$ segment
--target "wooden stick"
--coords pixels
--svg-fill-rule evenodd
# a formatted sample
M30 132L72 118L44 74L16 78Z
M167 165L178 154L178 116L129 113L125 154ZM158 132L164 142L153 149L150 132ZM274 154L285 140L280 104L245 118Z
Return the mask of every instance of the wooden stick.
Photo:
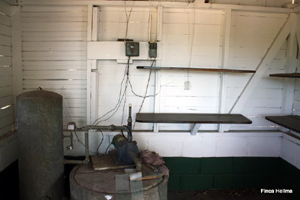
M142 177L130 179L132 181L149 180L161 178L165 175L162 173L157 173L159 174L150 175Z

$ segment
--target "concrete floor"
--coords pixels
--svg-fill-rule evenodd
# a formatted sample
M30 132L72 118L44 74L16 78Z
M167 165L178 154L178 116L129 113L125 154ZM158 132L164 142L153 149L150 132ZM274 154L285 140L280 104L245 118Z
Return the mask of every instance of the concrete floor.
M259 190L247 189L245 190L218 190L196 191L188 191L180 192L176 191L176 192L169 191L168 194L168 200L288 200L287 195L290 195L288 194L261 194Z
M182 192L176 191L168 191L168 200L288 200L289 194L260 194L260 190L247 189L245 190L218 190L196 191L186 191ZM0 200L19 200L18 175L18 163L14 162L9 168L0 173ZM74 166L70 165L66 165L65 168L66 176L65 187L66 191L65 195L69 200L69 188L68 175L75 165Z
M259 190L257 189L246 189L244 190L217 190L195 191L168 191L168 200L288 200L287 196L291 194L261 194ZM67 176L65 184L66 194L67 200L69 200L70 196L69 195L69 180L68 175L75 165L74 166L70 165L66 165L65 167L65 171ZM1 197L0 200L2 200Z

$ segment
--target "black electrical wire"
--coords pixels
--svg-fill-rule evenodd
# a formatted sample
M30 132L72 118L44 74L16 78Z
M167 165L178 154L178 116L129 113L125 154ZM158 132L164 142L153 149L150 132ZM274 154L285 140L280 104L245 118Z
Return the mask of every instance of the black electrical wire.
M130 57L128 57L127 64L126 69L127 67L127 71L126 75L127 73L126 85L127 87L129 82L130 84L129 73L129 65ZM121 125L123 124L124 115L126 102L126 96L125 94L125 99L124 100L122 112ZM124 95L126 91L125 89L124 93Z
M106 155L109 148L112 143L110 143L107 148L105 152Z
M97 119L96 119L92 125L96 125L103 121L107 121L109 119L114 115L119 108L122 101L125 95L128 85L129 66L129 63L130 57L128 57L127 65L125 69L123 79L122 79L120 88L118 101L114 108L109 111ZM99 120L101 119L105 116L109 114L110 113L113 112L112 114L111 116L104 120ZM125 88L123 94L122 93L123 84L126 77L126 81ZM112 111L116 111L114 112Z
M76 130L74 132L77 139L79 143L81 143L85 148L85 144L82 142L81 141L78 136Z
M126 1L124 1L124 5L125 5L124 9L125 9L126 20L126 24L125 35L124 42L126 42L127 37L128 33L128 29L129 21L132 11L133 7L132 9L132 6L129 12L129 15L127 15L126 5Z
M124 101L123 106L122 113L121 126L123 123L124 115L126 102L126 95Z
M82 142L81 141L78 136L76 130L74 132L76 137L77 137L78 142L84 146L85 148L85 144ZM94 153L96 154L97 153L89 150L89 152Z
M147 93L150 81L152 72L152 68L154 64L156 61L157 60L153 60L153 61L150 67L150 70L147 83L145 95L144 96L136 94L133 90L133 87L130 80L129 79L129 83L131 90L131 92L136 96L141 98L156 97L154 96L158 95L158 93L153 95L146 95Z
M145 94L144 96L136 94L133 90L133 87L129 78L129 83L131 90L131 91L134 95L138 97L143 98L140 108L138 112L138 113L140 112L146 98L153 97L155 97L159 92L157 94L153 95L148 95L147 97L148 90L150 82L152 71L153 64L157 61L155 60L154 59L151 65L149 74L146 88ZM122 126L124 115L125 102L124 101L123 111L121 124ZM133 127L135 127L135 122L134 125ZM129 63L128 64L129 66Z
M123 137L127 140L128 140L127 137L126 138L123 132L123 130L121 130L121 133Z
M84 126L82 127L76 127L77 130L83 130Z
M148 80L146 88L145 95L142 102L138 112L139 114L143 106L144 102L146 98L146 94L147 94L150 81L151 77L152 69L154 63L155 63L155 59L152 63L151 68L149 74Z
M123 79L122 79L119 93L119 97L117 103L114 108L109 111L97 119L96 119L92 125L96 125L100 123L101 122L109 120L109 119L115 115L115 114L119 109L124 98L125 99L124 101L123 108L121 125L122 125L124 116L124 112L126 101L126 92L129 84L131 91L134 95L143 99L142 106L146 98L151 97L155 97L159 92L157 94L153 95L146 95L148 90L151 77L152 70L150 70L147 84L146 89L145 95L144 96L136 94L133 89L133 87L129 78L129 69L130 55L128 58L126 67L124 73ZM112 112L113 112L110 116L105 119L101 120L102 118L111 113ZM123 84L126 77L125 87L123 92L122 93ZM151 67L153 66L156 60L153 60Z
M126 96L125 94L123 106L122 113L121 126L123 123L124 116L125 110L126 100Z
M97 122L96 125L100 123L101 122L106 121L112 117L114 116L114 115L118 110L121 104L120 102L117 106L117 107L113 113L112 114L112 115L105 119ZM121 101L122 101L125 95L125 91L124 92L122 96ZM126 90L128 85L126 85L126 89L125 90ZM99 118L100 119L103 117Z
M142 102L139 109L137 113L141 113L140 112L143 106L145 99L149 97L153 97L157 95L158 93L154 95L152 95L146 96L146 93L147 94L150 81L151 77L153 64L157 61L155 60L154 60L151 65L150 71L149 73L148 80L146 88L145 94L142 98L143 98ZM136 124L136 122L134 122L133 126L133 130ZM134 93L133 90L132 92Z
M148 95L144 96L136 94L133 90L133 87L129 79L129 83L132 93L136 96L142 98L146 98L153 97L157 96L159 93L159 92L153 95ZM147 86L147 88L146 91L148 88Z
M102 131L100 130L98 131L100 131L102 135L102 139L97 148L97 156L99 156L99 149L104 139L104 135Z
M114 113L109 117L108 118L104 120L99 120L101 119L107 115L115 110L118 110L119 106L119 105L123 99L125 93L124 91L123 95L119 95L119 98L117 103L114 108L109 111L97 119L95 121L92 125L96 125L103 121L105 121L112 117L114 114ZM122 81L121 85L121 89L122 89L123 81ZM121 93L121 90L120 91Z

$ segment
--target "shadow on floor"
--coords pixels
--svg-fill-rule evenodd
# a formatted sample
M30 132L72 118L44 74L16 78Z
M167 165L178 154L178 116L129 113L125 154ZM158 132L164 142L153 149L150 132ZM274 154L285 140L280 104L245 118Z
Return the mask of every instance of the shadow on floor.
M217 190L195 191L186 191L182 192L176 191L169 191L168 194L168 200L288 200L288 199L287 195L291 195L289 194L261 194L259 190L250 189L246 189L244 190Z

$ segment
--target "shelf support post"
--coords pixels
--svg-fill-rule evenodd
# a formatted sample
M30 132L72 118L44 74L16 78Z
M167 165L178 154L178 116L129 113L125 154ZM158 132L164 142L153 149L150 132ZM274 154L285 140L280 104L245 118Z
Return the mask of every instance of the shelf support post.
M296 36L297 18L297 14L293 13L291 15L292 24L291 27L291 31L290 35L288 39L287 54L287 63L285 69L285 73L294 73L296 72L297 60L297 45ZM285 115L289 115L292 114L294 95L295 79L291 79L285 78L284 81L282 99L281 114Z
M97 114L98 108L98 79L97 64L97 60L93 59L87 59L87 124L91 124L92 123L96 120L98 113ZM99 8L97 7L93 7L93 5L88 5L88 16L87 37L87 42L93 41L97 41L98 40L99 20Z
M224 25L224 33L223 40L222 59L222 68L228 68L229 64L229 48L230 42L231 22L231 17L232 13L231 9L227 9L225 10ZM227 80L227 73L221 73L220 78L220 84L219 103L219 113L225 113L226 103ZM224 125L220 124L219 123L218 128L219 132L223 132Z
M265 73L268 68L279 50L291 31L291 17L289 17L283 26L283 27L279 32L269 48L266 53L262 60L259 64L257 68L256 72L250 79L246 85L235 103L229 112L230 113L240 113L244 106L248 100L261 79L265 76ZM231 125L227 125L225 130L229 130Z
M201 125L202 124L193 124L191 131L191 133L190 134L194 136L195 135L196 135Z
M156 42L161 41L162 39L163 20L163 8L162 6L158 6L157 9L157 20L156 25L157 23L156 31L157 29L156 35L157 39ZM159 70L155 70L154 73L154 79L155 77L154 85L154 94L156 94L160 89L160 74ZM158 93L158 94L154 96L154 111L155 113L160 112L160 93ZM161 65L162 63L162 55L161 51L158 51L158 57L161 58L157 60L159 61L156 61L156 64ZM153 126L153 132L155 132L155 133L159 131L159 125L156 123L154 123Z
M87 124L91 124L91 90L90 86L91 86L91 66L92 65L91 60L87 60L87 93L86 91L87 99L87 119ZM93 6L92 5L88 5L88 14L87 31L87 42L89 42L91 41L92 23Z

